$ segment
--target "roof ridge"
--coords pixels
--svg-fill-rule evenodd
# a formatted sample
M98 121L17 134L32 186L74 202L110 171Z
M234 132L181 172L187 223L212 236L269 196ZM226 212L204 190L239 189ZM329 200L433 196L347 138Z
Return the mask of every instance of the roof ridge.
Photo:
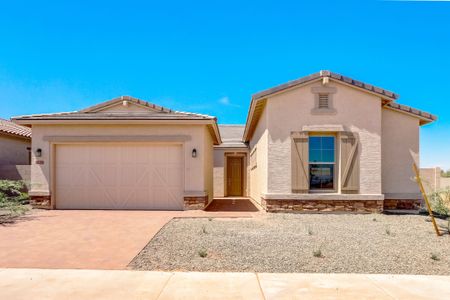
M394 101L398 99L400 96L393 92L386 89L381 88L374 85L370 84L336 73L329 70L320 70L320 71L288 82L253 94L252 99L258 99L278 92L302 84L321 78L327 77L368 91L376 94L381 95Z

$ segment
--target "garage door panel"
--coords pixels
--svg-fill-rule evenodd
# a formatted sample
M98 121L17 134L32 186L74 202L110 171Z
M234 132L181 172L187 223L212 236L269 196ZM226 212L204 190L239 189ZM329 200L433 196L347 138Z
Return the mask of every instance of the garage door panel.
M84 145L58 145L56 152L56 208L79 209L165 209L178 210L183 208L183 175L184 171L181 145L121 144L88 144Z

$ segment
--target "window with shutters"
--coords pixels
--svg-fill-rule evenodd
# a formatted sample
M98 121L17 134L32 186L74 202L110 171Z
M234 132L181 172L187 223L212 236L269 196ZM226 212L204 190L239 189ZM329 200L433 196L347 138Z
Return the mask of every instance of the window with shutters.
M336 168L335 149L335 137L330 135L311 135L309 138L309 189L313 191L316 190L335 190L335 172Z

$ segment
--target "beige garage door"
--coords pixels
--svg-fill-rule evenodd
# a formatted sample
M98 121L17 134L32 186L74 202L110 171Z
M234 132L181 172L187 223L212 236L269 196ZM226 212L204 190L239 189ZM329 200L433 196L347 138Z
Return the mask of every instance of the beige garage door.
M123 144L77 144L57 145L55 162L56 208L61 209L145 209L168 210L183 210L183 158L181 145L153 144Z

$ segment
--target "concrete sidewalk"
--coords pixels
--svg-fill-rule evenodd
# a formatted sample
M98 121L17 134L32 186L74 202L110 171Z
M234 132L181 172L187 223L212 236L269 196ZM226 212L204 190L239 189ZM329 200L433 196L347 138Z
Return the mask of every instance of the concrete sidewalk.
M0 269L0 299L189 299L409 299L450 299L450 276L376 275L354 274L299 274L233 273L156 272L108 270L61 270L39 269Z

